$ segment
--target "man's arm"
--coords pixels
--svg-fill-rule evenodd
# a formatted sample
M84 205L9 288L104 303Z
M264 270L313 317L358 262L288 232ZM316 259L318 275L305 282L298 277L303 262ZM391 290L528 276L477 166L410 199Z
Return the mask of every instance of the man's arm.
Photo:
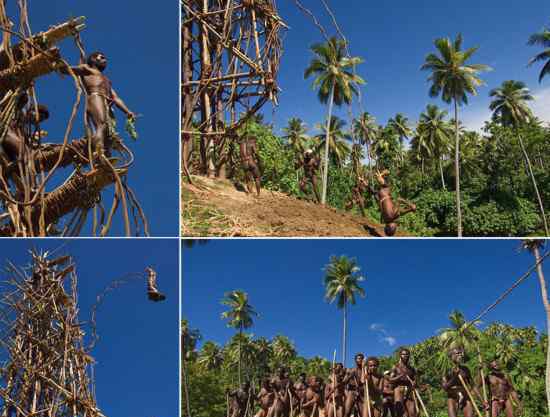
M123 101L118 95L114 89L111 89L112 98L115 105L122 111L126 114L128 118L135 118L135 114L128 109L128 108Z
M93 75L93 73L87 64L81 64L77 66L68 66L70 67L64 66L60 67L59 70L62 74L68 75L70 74L69 69L70 68L75 75L80 76L84 76Z

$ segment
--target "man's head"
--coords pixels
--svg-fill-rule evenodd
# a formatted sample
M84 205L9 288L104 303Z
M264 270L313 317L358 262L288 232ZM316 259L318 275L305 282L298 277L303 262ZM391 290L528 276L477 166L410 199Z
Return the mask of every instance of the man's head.
M286 371L284 367L279 367L278 370L278 374L281 378L282 377L285 375L285 371Z
M97 51L90 54L87 59L87 64L92 67L94 67L101 71L104 71L107 66L107 59L103 53L98 51Z
M400 358L403 363L408 363L410 359L410 350L406 348L402 348L399 353Z
M307 149L304 153L304 157L307 159L311 159L312 158L314 153L312 149Z
M248 381L246 381L244 382L242 387L244 391L248 391L250 387L250 382Z
M369 357L367 360L367 370L369 374L373 374L377 371L379 366L379 362L378 358L374 357Z
M355 362L355 363L357 366L361 366L364 360L364 354L362 353L357 353L354 358Z
M494 358L490 363L489 366L492 371L499 372L501 369L500 362L498 358Z
M389 237L394 236L397 230L397 223L393 222L385 225L384 229L385 235Z
M261 383L263 388L268 389L270 388L270 382L269 378L263 378Z
M305 373L301 373L299 376L299 381L305 383L306 381L307 375Z
M465 354L463 349L461 348L454 348L450 351L449 355L453 363L457 364L457 365L463 362Z

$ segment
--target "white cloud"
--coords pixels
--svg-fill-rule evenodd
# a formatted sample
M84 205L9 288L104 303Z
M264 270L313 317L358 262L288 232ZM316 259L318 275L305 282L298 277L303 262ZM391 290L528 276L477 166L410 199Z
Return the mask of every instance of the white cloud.
M547 123L550 123L550 87L548 88L544 88L540 90L533 93L535 100L532 104L532 108L534 113L538 118Z
M395 346L397 342L396 338L395 338L391 336L386 336L388 337L383 337L382 340L388 344L390 346Z
M389 332L385 329L383 324L375 323L374 323L369 326L370 330L374 332L378 333L379 339L379 341L387 344L390 346L395 346L397 343L397 339L389 334Z
M463 115L461 120L467 130L472 130L480 132L483 127L485 122L491 119L492 113L487 107L467 107L463 109ZM535 100L529 103L531 108L536 117L546 123L550 123L550 87L532 91L532 95L534 96Z

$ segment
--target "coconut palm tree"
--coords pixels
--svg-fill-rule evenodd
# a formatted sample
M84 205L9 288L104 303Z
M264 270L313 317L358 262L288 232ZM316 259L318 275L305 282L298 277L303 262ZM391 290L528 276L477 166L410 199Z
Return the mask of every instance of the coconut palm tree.
M427 105L426 112L421 113L417 129L417 136L421 138L420 142L429 150L429 154L437 159L438 163L443 190L446 190L446 186L443 171L442 161L444 156L449 154L450 148L450 143L452 131L452 127L446 119L448 112L440 109L435 105Z
M511 80L503 82L501 86L490 91L490 95L493 99L489 107L493 112L493 119L500 122L504 126L511 127L516 133L537 198L546 236L550 236L542 198L533 171L531 162L521 135L520 128L531 121L533 117L532 113L527 103L534 99L529 90L523 82Z
M352 128L354 133L355 137L359 138L360 144L366 146L367 150L367 155L369 159L369 166L372 159L372 145L376 140L380 132L380 127L377 123L375 117L371 115L367 112L363 112L357 119L354 119Z
M291 118L288 122L288 126L282 129L285 134L284 139L286 139L288 144L295 154L303 154L305 150L306 145L310 138L307 134L307 127L305 123L299 118Z
M321 150L327 148L326 141L328 138L329 142L328 148L329 153L340 166L351 151L348 145L345 141L347 135L344 130L346 123L344 120L336 116L332 116L330 123L324 124L318 124L314 126L322 132L314 137L317 142L315 151L321 154ZM326 134L327 125L329 128L329 134Z
M186 366L187 361L194 355L197 343L200 341L201 337L199 330L190 328L187 320L184 318L181 322L181 355L182 377L182 381L185 406L187 414L187 417L191 417L189 390L189 384Z
M539 75L539 84L545 76L550 74L550 28L544 27L541 31L530 36L528 44L532 46L535 45L539 45L545 48L544 51L538 54L531 58L528 64L529 66L537 62L546 61Z
M480 333L477 327L480 323L479 321L471 323L467 322L462 312L455 310L449 315L450 327L439 330L439 338L440 342L445 349L451 349L461 347L465 349L465 351L473 350L480 335Z
M412 130L409 124L408 118L401 113L397 113L394 118L389 118L387 125L390 129L393 129L398 136L400 141L401 145L403 145L405 139L409 140L408 139L412 134Z
M291 360L295 358L297 354L296 348L295 347L288 337L281 335L276 335L272 340L271 345L273 353L274 358L278 366L284 365L288 366Z
M460 155L459 114L458 109L459 105L468 103L468 94L477 95L477 88L485 83L478 76L479 72L491 70L488 66L481 64L466 64L477 50L477 47L462 50L462 37L460 33L453 42L448 38L440 38L435 40L435 46L440 55L430 53L426 58L421 70L431 71L428 81L432 83L429 93L431 97L441 96L444 102L449 103L454 102L455 136L455 170L457 217L457 226L458 236L462 238L462 217L460 191Z
M329 263L325 268L325 275L324 279L325 289L325 299L331 303L337 300L337 307L343 311L343 328L342 351L342 361L345 367L346 355L347 315L348 304L356 305L356 294L365 298L365 291L359 284L366 279L360 273L361 270L357 263L356 259L351 259L345 256L336 257L332 256Z
M221 347L217 344L208 340L203 346L199 354L197 363L202 367L207 370L219 370L223 363L223 353Z
M328 125L332 119L332 111L333 105L341 106L343 103L350 104L353 96L358 94L357 86L365 83L365 81L355 73L355 67L364 61L358 57L348 57L345 52L346 46L345 41L332 37L328 42L315 44L310 48L315 55L304 73L304 78L308 78L314 74L313 89L318 88L318 97L321 103L328 104L328 111L324 158L323 184L322 195L322 204L326 204L327 187L328 181L329 135L331 130Z
M541 296L546 314L547 324L547 334L550 334L550 302L547 285L542 268L541 260L542 260L540 252L545 244L544 240L531 239L522 241L522 247L532 253L537 264L536 270L541 290ZM546 382L546 391L548 410L550 414L550 338L547 339L546 353L547 351L545 380Z
M248 294L239 290L235 290L225 294L225 298L220 302L224 305L230 308L228 311L223 312L221 316L223 320L228 320L228 327L238 329L239 341L238 345L239 347L238 374L240 386L242 384L241 377L241 360L242 356L241 341L243 330L252 327L253 323L253 317L257 317L258 313L254 309L248 302Z

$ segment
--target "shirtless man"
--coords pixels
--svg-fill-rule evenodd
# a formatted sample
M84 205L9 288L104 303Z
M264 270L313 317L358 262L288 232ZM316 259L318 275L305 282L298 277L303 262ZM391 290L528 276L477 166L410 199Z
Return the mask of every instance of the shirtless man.
M308 182L310 183L317 201L319 204L321 201L317 184L317 172L320 166L320 160L318 156L315 156L313 150L307 149L304 153L303 158L300 158L298 162L294 165L296 169L303 167L304 171L304 176L301 180L299 185L302 192L307 195L307 189L306 187Z
M366 207L365 200L364 196L365 192L369 191L368 182L361 175L357 175L356 182L354 186L351 191L352 193L350 201L346 205L346 209L348 210L352 209L355 204L360 208L362 217L366 215Z
M364 403L371 409L363 409L363 417L381 417L383 412L383 397L382 397L384 377L378 372L379 364L379 360L375 357L369 357L366 362L365 372L363 376L363 385L366 381L368 384L368 396L371 404Z
M237 390L228 392L228 395L230 399L229 412L229 417L246 417L247 411L251 408L250 399L250 382L245 382L241 388Z
M271 414L271 417L288 417L290 414L290 398L293 385L291 380L288 375L286 368L280 367L276 376L271 381L271 387L274 394L274 403Z
M344 412L345 394L345 388L344 377L345 371L342 364L338 363L334 368L333 372L330 377L330 382L326 385L324 394L325 400L325 417L343 417Z
M394 396L395 398L394 387L390 380L390 371L386 371L383 378L382 385L382 398L383 396L382 402L383 410L382 417L395 417Z
M409 364L410 358L410 351L405 348L401 349L399 354L400 358L398 363L391 369L389 380L394 385L394 397L395 417L403 417L406 412L407 417L418 417L418 411L416 407L414 396L414 390L417 386L416 377L417 371Z
M384 231L387 236L394 236L397 230L397 220L404 215L416 211L416 205L402 198L398 198L397 205L394 202L391 195L391 189L386 180L386 178L389 174L388 169L375 174L380 187L378 191L370 188L371 193L375 194L378 201L382 221L385 225Z
M259 166L260 162L256 138L249 135L243 138L240 142L240 151L241 163L244 171L247 190L250 195L253 191L251 185L251 181L255 182L257 196L260 196L261 186L261 174Z
M146 268L147 278L147 292L149 300L156 302L164 301L167 297L157 289L157 275L156 271L149 267Z
M314 376L309 378L306 391L305 390L304 400L301 407L303 415L306 417L319 417L322 406L321 383L321 378Z
M33 105L27 112L24 112L24 107L28 101L28 96L24 93L18 100L16 107L15 117L8 127L2 146L3 153L8 162L18 162L23 160L23 154L28 145L32 145L37 138L35 134L43 133L39 129L41 123L49 118L49 110L45 105L41 104L37 105L38 115Z
M355 368L348 370L343 381L346 387L345 396L344 417L350 417L355 410L360 415L357 417L361 417L364 391L363 379L364 355L361 353L356 354L354 359L355 363Z
M111 81L103 73L107 66L107 57L101 52L93 52L86 58L85 53L80 43L77 42L80 52L80 65L71 68L74 73L79 76L84 86L86 94L86 117L91 126L94 130L92 140L93 147L98 156L104 155L109 156L112 143L112 137L114 133L114 123L115 119L113 109L113 104L126 114L127 118L131 120L135 120L135 114L129 110L123 101L117 94L113 88ZM67 69L62 69L61 72L68 73Z
M296 396L293 398L294 402L293 406L297 409L301 411L301 408L304 401L308 385L305 373L301 373L298 380L294 385L294 391Z
M274 394L270 382L268 378L263 378L260 391L257 396L257 401L260 408L259 412L254 417L266 417L270 414L270 409L273 405L274 401Z
M483 402L482 398L478 390L474 385L472 376L470 371L467 367L463 365L464 357L464 351L458 347L448 352L453 363L453 369L446 375L442 378L442 389L447 393L448 417L457 417L460 409L465 417L474 417L474 407L471 400L468 395L466 389L460 380L459 375L460 375L468 388L473 393Z
M502 372L499 361L495 359L489 365L490 372L486 377L486 381L490 397L490 402L491 417L499 417L503 411L506 417L513 417L520 416L522 413L523 406L513 385L509 378ZM514 413L514 405L517 405L517 413Z

